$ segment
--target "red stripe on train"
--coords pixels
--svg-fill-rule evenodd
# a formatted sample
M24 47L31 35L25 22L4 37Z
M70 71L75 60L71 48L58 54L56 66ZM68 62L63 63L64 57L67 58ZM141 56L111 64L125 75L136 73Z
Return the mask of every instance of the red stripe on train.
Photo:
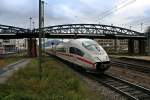
M56 53L64 55L71 57L73 57L73 55L64 53L58 52Z
M95 66L95 64L88 60L81 57L77 55L74 55L78 57L76 58L88 64L91 64L94 68ZM68 54L60 52L57 52L57 53L71 57L73 57L73 54Z
M95 67L94 65L95 64L90 61L80 57L78 57L76 58L86 63L93 65Z

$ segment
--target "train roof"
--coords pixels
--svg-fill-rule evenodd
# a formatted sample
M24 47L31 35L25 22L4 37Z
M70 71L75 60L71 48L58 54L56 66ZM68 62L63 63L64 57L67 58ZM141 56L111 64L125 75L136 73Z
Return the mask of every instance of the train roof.
M60 47L64 47L62 46L67 45L71 43L76 44L80 44L87 41L92 41L93 43L93 40L84 38L81 38L77 39L71 39L68 41L62 42L64 43L60 43L56 46L59 48Z
M79 38L81 39L73 39L69 41L91 41L91 39L83 38Z
M92 39L82 38L78 39L74 39L69 41L69 42L76 43L80 43L88 41L94 41Z

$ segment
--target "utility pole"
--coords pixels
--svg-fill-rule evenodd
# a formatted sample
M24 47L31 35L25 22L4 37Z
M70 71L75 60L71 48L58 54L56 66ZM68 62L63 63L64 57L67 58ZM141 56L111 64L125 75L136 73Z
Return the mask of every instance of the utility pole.
M44 27L44 1L40 2L42 3L42 8L41 6L42 11L42 15L41 13L42 19L42 27L43 29ZM43 42L43 51L45 51L45 34L42 28L42 34Z
M31 25L32 17L28 18L30 19L30 30L32 30Z
M143 23L141 23L141 33L143 28Z
M35 29L35 22L33 20L32 25L33 23L33 29Z
M150 57L150 32L148 30L147 35L147 40L148 50L148 54Z
M42 61L41 62L42 57L41 59L42 55L41 45L42 31L42 27L43 23L42 18L42 2L45 2L41 0L39 0L39 77L41 81L42 77L42 65L41 67Z
M129 26L129 27L131 31L132 26Z

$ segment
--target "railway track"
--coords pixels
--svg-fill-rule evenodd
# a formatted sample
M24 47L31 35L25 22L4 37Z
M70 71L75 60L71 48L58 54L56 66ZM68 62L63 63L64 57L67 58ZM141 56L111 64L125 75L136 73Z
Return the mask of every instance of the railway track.
M6 67L2 69L0 69L0 75L12 69L17 65L27 60L25 59L21 59L23 60L20 60L14 63L9 65Z
M14 52L12 52L8 53L0 54L0 58L8 57L13 55L17 53Z
M112 59L111 62L111 64L116 66L124 68L133 70L147 74L149 74L150 76L150 67L142 65L132 64L134 63L129 63L121 61L117 61L116 59Z
M94 73L89 72L87 73L86 73L83 71L75 67L68 67L74 70L80 74L81 75L85 76L98 82L103 84L105 86L110 88L114 91L115 91L120 94L123 95L123 96L128 98L128 100L150 100L150 90L138 85L136 85L125 80L121 79L117 77L115 77L111 75L105 74L100 76ZM65 63L69 66L71 66L69 64L63 61ZM46 54L50 55L49 53Z
M131 83L125 80L112 76L113 75L104 74L104 75L100 77L96 75L88 75L89 77L99 82L100 83L101 83L106 86L117 92L126 97L130 100L150 100L150 90L145 88Z

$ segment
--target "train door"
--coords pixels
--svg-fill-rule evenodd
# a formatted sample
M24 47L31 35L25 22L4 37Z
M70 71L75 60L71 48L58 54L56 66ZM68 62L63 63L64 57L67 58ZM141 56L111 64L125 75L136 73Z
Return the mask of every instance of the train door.
M70 53L74 54L73 55L73 59L71 60L76 64L82 66L84 65L84 62L82 62L83 57L82 59L83 55L84 57L84 53L79 49L74 47L70 47Z
M70 47L69 49L69 53L72 54L71 61L72 62L76 64L77 64L76 49L74 47Z
M76 57L76 61L78 65L83 66L85 65L83 61L83 57L84 55L83 51L79 50L81 49L75 48L75 53L77 56Z

